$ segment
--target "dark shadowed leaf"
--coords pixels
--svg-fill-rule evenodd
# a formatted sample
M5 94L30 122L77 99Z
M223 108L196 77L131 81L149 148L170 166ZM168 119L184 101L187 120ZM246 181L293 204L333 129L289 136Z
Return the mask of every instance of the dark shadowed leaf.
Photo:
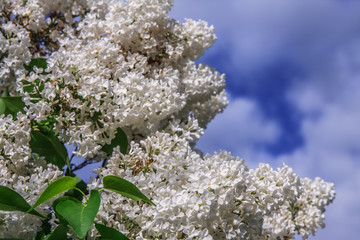
M47 67L47 65L46 58L33 58L28 65L24 65L24 67L29 73L32 72L34 67L36 66L37 68L41 68L45 70Z
M25 103L22 101L22 97L20 96L9 96L5 97L1 97L0 100L0 115L3 114L7 115L11 114L15 120L16 117L18 112L24 112Z
M67 239L67 233L69 230L70 229L66 226L62 224L60 224L50 235L46 237L46 240L62 240Z
M4 101L0 98L0 115L5 114L6 109L6 105Z
M101 150L105 152L109 155L111 155L113 151L113 148L120 146L120 152L124 154L128 153L127 152L128 144L128 140L126 135L124 131L120 128L118 128L114 138L111 142L112 143L104 145Z
M64 165L69 165L69 160L67 151L63 143L52 133L47 136L43 133L39 131L32 131L31 134L30 147L34 153L36 153L44 157L47 162L55 165L62 169Z
M5 88L7 89L5 89L2 97L9 97L10 95L10 93L8 87Z
M36 235L33 239L34 240L42 240L46 237L45 236L51 233L51 223L50 225L49 221L52 217L52 215L50 212L47 216L47 218L42 220L41 230L38 231Z
M101 224L95 224L95 226L99 233L101 234L102 240L130 240L126 236L115 229Z
M25 239L15 238L0 238L0 240L23 240Z

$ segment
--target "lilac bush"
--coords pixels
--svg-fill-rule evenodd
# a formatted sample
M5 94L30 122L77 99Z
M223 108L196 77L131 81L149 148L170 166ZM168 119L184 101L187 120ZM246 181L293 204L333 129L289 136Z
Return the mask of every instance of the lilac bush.
M53 147L58 152L52 153L37 146L38 139L45 136L54 146L73 145L76 149L69 154L84 158L84 165L102 161L102 166L94 170L98 177L87 183L87 190L102 189L105 176L117 176L132 183L156 205L137 201L111 191L100 191L101 203L94 221L117 230L131 239L294 239L297 232L305 239L319 228L323 227L325 206L332 202L335 196L334 185L318 178L314 180L298 177L287 165L275 170L267 164L261 164L255 169L248 169L244 161L225 151L205 156L193 147L208 123L226 107L225 77L210 67L194 63L216 40L214 29L205 22L188 19L182 24L167 15L173 4L171 0L50 0L0 0L0 76L3 95L0 105L0 185L15 190L32 206L51 182L71 174L81 167L70 162L72 158L61 156L63 150ZM53 207L53 200L47 200L35 209L47 218L11 211L0 211L0 237L16 237L31 239L43 231L46 222L53 231L60 223ZM94 240L100 236L99 228L92 224L85 238ZM74 240L79 238L75 228L70 228L66 235ZM22 103L14 107L10 102L15 100ZM121 140L114 144L114 139Z

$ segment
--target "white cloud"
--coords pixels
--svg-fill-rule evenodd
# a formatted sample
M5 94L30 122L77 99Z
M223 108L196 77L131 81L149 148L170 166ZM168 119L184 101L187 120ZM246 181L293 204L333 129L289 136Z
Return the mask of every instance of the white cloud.
M215 43L218 50L210 50L210 53L216 54L220 51L230 51L231 55L228 60L226 71L240 71L250 78L259 71L268 66L279 61L291 61L304 71L311 69L329 69L328 59L332 60L332 55L341 50L343 46L348 46L360 40L360 1L322 0L295 0L291 1L285 0L244 0L240 1L236 0L219 1L201 0L194 1L190 0L177 0L170 15L180 20L185 18L202 19L207 21L214 26L219 40ZM253 78L249 83L247 79L242 79L238 84L253 84Z
M259 153L266 145L276 142L280 134L280 129L276 122L265 118L255 101L243 98L238 98L231 100L229 105L222 114L220 114L209 124L204 136L197 142L197 147L208 153L212 153L221 149L232 152L233 155L248 159L254 154L254 150Z
M330 182L334 182L337 196L334 202L328 208L326 213L326 220L327 226L326 230L322 230L316 235L316 239L353 239L360 234L360 219L358 216L360 212L360 206L359 202L360 196L360 147L359 143L360 135L360 131L358 125L360 121L360 116L359 112L350 113L340 108L330 107L319 117L315 119L305 119L303 122L303 135L305 139L305 145L291 154L277 157L277 162L285 162L290 166L300 175L313 178L319 176Z

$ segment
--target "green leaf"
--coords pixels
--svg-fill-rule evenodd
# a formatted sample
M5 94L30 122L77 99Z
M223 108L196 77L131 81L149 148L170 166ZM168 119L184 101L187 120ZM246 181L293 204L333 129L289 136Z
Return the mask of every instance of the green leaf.
M73 197L69 196L63 196L61 197L60 197L54 200L53 204L53 208L55 211L56 213L56 206L61 202L68 200L70 200L80 204L81 204L83 203L79 200Z
M128 153L127 152L128 144L128 140L126 135L124 131L120 128L118 128L114 138L111 142L112 143L104 145L101 150L102 151L106 152L109 155L111 155L113 151L113 148L120 146L120 152L124 154Z
M31 82L24 80L21 81L21 82L23 86L23 91L29 93L30 97L35 98L41 98L41 94L40 96L39 92L42 92L44 88L44 81L42 81L38 78ZM32 102L35 101L37 100L32 100ZM49 73L44 73L47 74Z
M76 188L80 189L83 193L88 194L87 188L87 184L79 177L73 173L68 174L72 177L74 177L76 181ZM68 191L63 195L66 196L70 196L79 200L82 201L83 197L83 195L77 190L73 189Z
M31 207L22 196L13 190L5 186L0 186L0 210L7 211L19 211L24 212L26 213ZM46 218L45 217L41 215L41 214L34 210L33 210L28 213L44 218Z
M6 105L4 101L3 102L2 98L0 98L0 115L5 114L6 109Z
M25 239L15 238L0 238L0 240L23 240Z
M30 147L34 153L36 153L44 157L47 162L55 165L62 169L64 165L69 165L69 160L67 151L63 143L51 132L48 136L43 133L39 131L32 131L31 134Z
M15 112L25 112L23 108L25 107L25 103L22 100L22 96L9 96L7 97L2 97L1 99L5 102L6 106L10 111Z
M113 228L105 226L106 225L99 224L95 224L95 226L99 233L101 234L102 240L130 240L125 235L119 232Z
M47 236L46 240L62 240L67 239L67 233L69 230L70 229L66 226L62 224L61 224L50 234L52 235Z
M75 178L67 176L58 179L48 185L47 187L32 207L28 211L28 212L34 209L41 204L61 193L74 188L76 184L76 182Z
M23 91L25 92L32 93L34 89L34 84L28 81L24 80L21 81L21 82L23 85Z
M116 176L106 176L103 178L103 182L104 188L110 190L137 201L142 200L146 202L155 206L155 204L151 201L133 184L126 180Z
M0 115L3 114L7 115L11 114L12 115L14 119L16 119L17 113L20 112L25 112L24 110L25 104L22 100L22 97L20 96L9 96L5 97L1 97L0 100Z
M56 205L56 210L70 225L79 238L84 238L93 223L94 219L95 218L100 206L100 193L96 190L91 190L90 197L88 201L84 204L80 204L77 202L70 200L66 200L61 202Z
M24 65L24 67L29 73L32 72L33 72L33 68L36 66L37 68L41 68L45 70L47 67L47 65L46 58L36 58L32 59L28 65Z
M8 87L7 86L3 94L3 97L9 97L10 95Z
M64 225L68 225L68 223L57 211L56 206L61 202L68 200L70 200L80 204L82 204L83 203L79 200L75 198L68 196L64 196L60 197L54 200L53 205L52 205L55 212L56 217L59 219L60 223L63 223Z

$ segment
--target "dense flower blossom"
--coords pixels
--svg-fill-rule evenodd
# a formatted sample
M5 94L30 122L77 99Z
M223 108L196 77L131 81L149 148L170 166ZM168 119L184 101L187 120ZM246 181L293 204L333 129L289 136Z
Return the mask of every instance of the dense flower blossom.
M127 1L105 0L88 1L84 0L0 0L0 78L3 89L8 88L13 95L19 94L26 105L24 114L19 112L15 121L11 115L0 117L0 185L10 187L22 195L29 203L33 203L50 182L62 176L63 172L32 152L29 146L31 123L52 119L54 131L62 142L76 147L74 154L85 159L99 160L107 158L107 164L95 170L99 177L87 183L90 189L101 187L103 177L109 175L119 176L133 183L154 202L156 206L134 201L112 192L101 191L102 202L96 221L113 227L135 239L287 239L294 238L296 231L305 238L323 225L325 207L335 198L334 185L319 179L301 179L286 165L276 170L265 164L260 164L257 169L248 169L244 161L225 151L205 156L193 147L209 121L227 106L224 76L208 66L194 63L216 39L214 28L205 22L187 19L183 24L166 16L173 4L171 0L131 0ZM22 237L33 239L42 222L34 216L0 211L0 237ZM124 155L117 146L110 156L100 150L114 138L118 128L123 129L131 142L129 152ZM35 57L46 57L47 69L35 68L29 75L26 67ZM93 227L88 235L89 240L98 237L98 231ZM51 213L48 202L40 205L45 215ZM30 86L36 86L31 90L25 90ZM58 224L52 221L53 228Z
M33 204L50 182L58 178L63 174L55 166L48 164L42 159L32 155L29 147L30 133L29 119L24 115L19 113L15 122L10 115L1 118L0 125L0 147L2 150L0 156L0 185L9 187L21 194L28 203ZM42 223L40 218L32 215L25 215L20 212L14 212L8 213L0 211L0 237L18 237L27 238L35 235ZM43 215L48 215L50 211L47 204L43 204L40 208Z

